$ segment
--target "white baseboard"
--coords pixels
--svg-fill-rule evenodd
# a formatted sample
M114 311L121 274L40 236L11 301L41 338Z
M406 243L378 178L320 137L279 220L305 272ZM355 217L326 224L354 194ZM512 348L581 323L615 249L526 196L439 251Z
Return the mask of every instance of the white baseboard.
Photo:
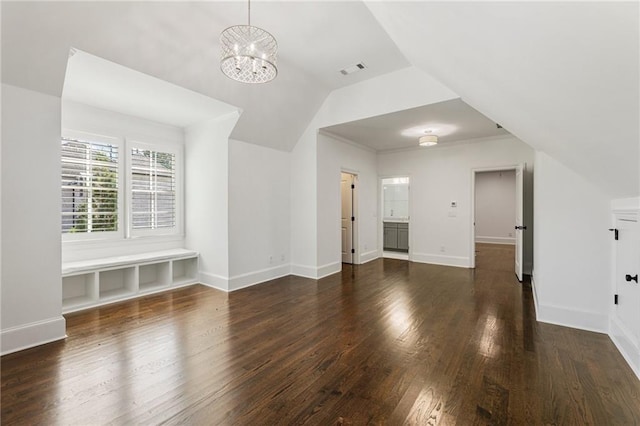
M304 265L291 264L291 274L297 276L314 279L320 279L325 277L336 273L341 271L342 267L342 262L335 262L316 267Z
M233 291L255 285L274 279L289 275L291 272L291 266L287 264L248 273L237 275L229 278L229 291Z
M63 316L52 318L6 329L0 332L0 355L4 355L33 347L59 340L66 338L66 322Z
M516 242L514 237L498 237L480 236L476 236L475 239L476 243L498 244L515 245Z
M425 253L413 253L410 260L415 262L457 267L469 268L470 266L469 258L467 257L450 256L440 255L436 255Z
M320 279L339 272L342 270L342 262L338 261L340 262L335 262L328 264L320 266L317 269L317 279Z
M291 264L291 274L297 276L313 279L317 279L317 268L312 266L305 265Z
M595 312L582 311L569 308L551 305L543 305L539 303L536 284L534 275L531 279L532 290L537 321L557 325L601 333L608 333L608 315Z
M615 316L610 317L609 332L609 336L617 348L629 365L639 379L640 379L640 343L634 337L618 320Z
M229 279L225 277L200 271L199 274L200 283L209 287L210 287L227 292L229 291Z
M360 264L363 264L369 262L378 258L378 250L374 250L364 253L360 254Z
M600 313L576 310L564 307L548 305L540 305L538 304L536 308L537 321L568 327L602 333L607 333L608 329L607 325L608 319L607 315Z
M383 258L397 259L400 260L409 260L409 254L405 252L384 251L382 255Z

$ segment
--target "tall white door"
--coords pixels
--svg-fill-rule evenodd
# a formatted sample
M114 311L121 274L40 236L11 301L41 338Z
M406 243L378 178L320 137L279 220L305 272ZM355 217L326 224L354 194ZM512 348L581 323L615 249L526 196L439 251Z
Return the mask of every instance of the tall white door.
M354 176L346 173L341 173L341 197L342 201L341 226L342 248L342 263L353 263L353 194Z
M519 281L523 281L523 247L524 233L526 230L526 226L523 222L523 210L524 212L523 203L524 177L525 164L520 164L516 169L516 209L515 238L516 242L515 253L515 272Z
M618 298L616 308L616 314L620 322L636 341L640 341L640 287L638 275L640 267L640 226L636 218L617 218L616 223L618 238L616 242L616 266L615 273L616 291Z

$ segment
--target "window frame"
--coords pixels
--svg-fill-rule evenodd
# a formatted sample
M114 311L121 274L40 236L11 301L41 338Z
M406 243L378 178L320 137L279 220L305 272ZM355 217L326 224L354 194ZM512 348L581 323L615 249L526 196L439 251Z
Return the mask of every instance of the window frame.
M116 145L118 149L118 210L117 231L85 232L69 233L60 231L63 244L71 246L75 250L84 247L116 247L122 244L131 244L135 241L166 241L184 238L184 148L183 144L170 141L166 139L150 138L137 136L131 138L105 135L70 129L63 129L59 143L67 139ZM131 177L132 169L132 148L175 154L175 226L171 228L147 229L133 229L132 218L132 181ZM60 175L60 222L62 226L62 175ZM62 151L60 157L60 167L62 167Z
M117 146L118 152L118 158L117 169L118 173L117 210L117 231L85 232L63 232L60 228L62 242L93 241L113 241L125 238L125 224L124 220L125 210L125 203L123 191L121 189L125 171L122 156L125 152L125 147L124 140L120 138L86 132L71 130L66 130L61 133L60 145L65 139L91 143L109 144ZM62 174L60 175L60 225L62 225ZM60 152L60 165L62 173L62 151Z
M126 219L126 237L131 239L136 238L152 236L172 236L183 235L183 191L183 146L160 141L151 143L135 138L125 140L126 178L125 182L126 188L127 200ZM133 183L131 178L133 158L132 149L138 149L175 154L175 226L171 228L147 229L133 229L133 207L132 203L133 195Z

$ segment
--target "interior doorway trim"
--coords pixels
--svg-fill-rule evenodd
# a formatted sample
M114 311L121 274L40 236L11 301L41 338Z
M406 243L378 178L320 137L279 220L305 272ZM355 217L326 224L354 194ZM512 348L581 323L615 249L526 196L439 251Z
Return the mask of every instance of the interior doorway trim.
M488 172L511 171L517 171L521 164L512 164L514 165L497 166L493 167L473 168L471 170L471 201L470 205L471 209L470 216L470 263L469 268L476 268L475 250L476 242L475 230L476 212L476 201L475 197L476 187L476 177L477 173Z
M413 257L413 241L412 212L412 186L411 188L412 177L410 173L397 173L399 174L379 175L378 178L378 194L379 198L378 207L377 227L378 231L378 257L382 258L386 257L412 261ZM385 252L384 247L384 182L385 179L404 178L408 179L408 217L407 221L408 225L408 243L409 247L407 253L401 253Z
M352 264L360 264L360 256L359 231L359 223L360 223L358 202L359 182L359 177L358 172L352 169L345 168L341 168L340 173L340 177L342 182L342 174L347 174L352 175L353 179L352 198L352 214L353 218L352 225ZM342 212L342 188L341 190L340 196L341 198L340 207ZM341 254L342 252L342 243L341 245Z

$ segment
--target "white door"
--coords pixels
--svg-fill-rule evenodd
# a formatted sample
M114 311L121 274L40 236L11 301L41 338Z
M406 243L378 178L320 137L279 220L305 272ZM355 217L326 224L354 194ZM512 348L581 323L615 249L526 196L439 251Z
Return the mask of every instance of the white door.
M516 209L515 238L516 242L515 253L515 272L519 281L523 281L523 247L524 233L526 230L526 226L523 222L523 187L525 164L520 164L516 169Z
M342 201L341 226L342 252L342 263L353 263L353 194L354 176L346 173L341 173L341 197Z
M618 303L616 307L616 315L626 330L637 342L640 337L640 284L638 284L638 275L640 267L640 227L636 219L616 219L618 238L616 242L616 267L615 271L616 292L618 296Z

